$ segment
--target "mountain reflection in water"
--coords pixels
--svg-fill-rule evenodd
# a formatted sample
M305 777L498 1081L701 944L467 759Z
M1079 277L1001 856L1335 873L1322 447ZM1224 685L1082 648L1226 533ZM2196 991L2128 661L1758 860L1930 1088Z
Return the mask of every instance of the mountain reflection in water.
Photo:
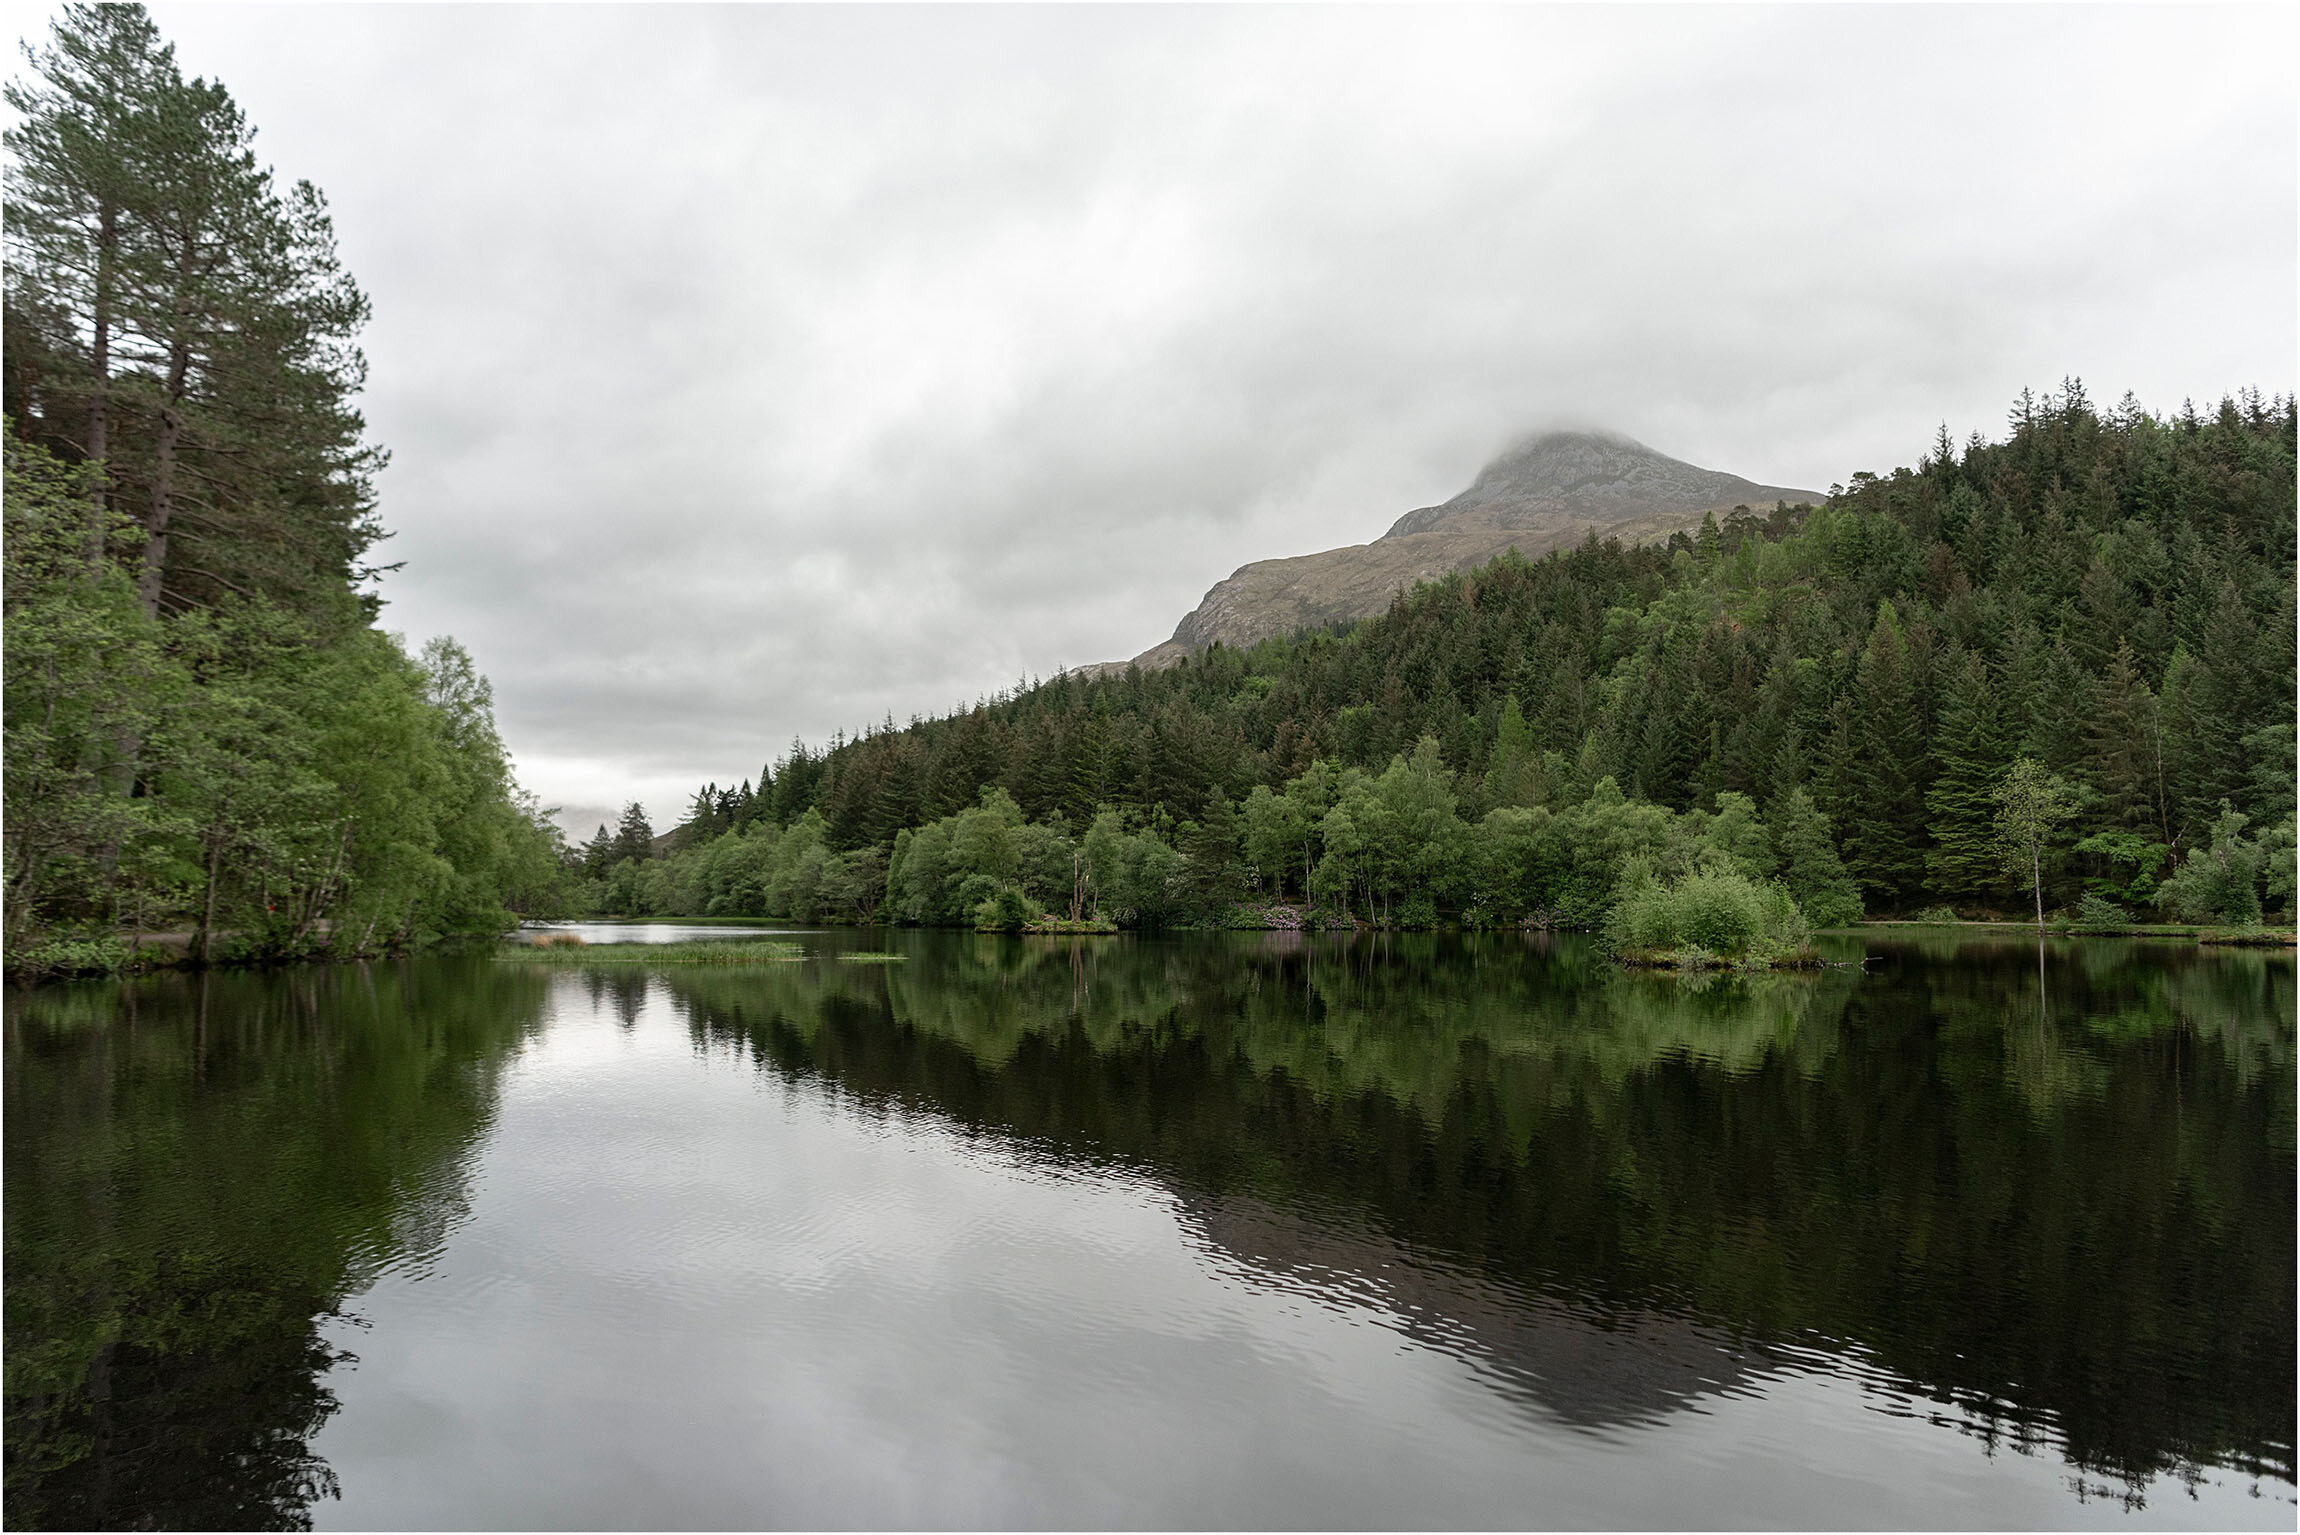
M370 1285L430 1272L473 1216L478 1164L526 1053L581 1016L643 1030L670 1008L702 1062L740 1059L791 1087L956 1130L1065 1177L1126 1177L1165 1190L1183 1237L1215 1276L1380 1324L1463 1361L1524 1434L1632 1435L1802 1377L1856 1380L1868 1405L2068 1465L2073 1490L2156 1511L2206 1472L2261 1480L2263 1518L2290 1522L2294 1412L2294 988L2291 956L2098 941L2017 943L1873 944L1866 969L1698 982L1619 972L1584 942L1536 937L1333 939L1290 935L1055 941L934 933L807 935L808 959L775 966L561 973L473 959L47 989L9 999L6 1068L7 1494L17 1526L302 1526L357 1472L312 1447L357 1375L337 1345ZM893 964L841 958L874 943L905 956ZM710 1143L664 1142L665 1158L713 1155Z

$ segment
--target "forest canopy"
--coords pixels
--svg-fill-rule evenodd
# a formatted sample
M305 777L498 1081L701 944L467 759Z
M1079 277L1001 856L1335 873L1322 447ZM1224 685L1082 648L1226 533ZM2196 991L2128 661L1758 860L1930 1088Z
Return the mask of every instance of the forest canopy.
M1937 440L1912 468L1856 476L1817 507L1750 508L1648 547L1596 540L1530 562L1515 555L1400 595L1388 613L1349 628L1202 652L1173 668L1021 685L968 711L790 751L737 789L704 788L662 858L628 860L602 837L585 850L586 899L602 910L820 915L863 904L842 881L883 853L891 873L885 914L908 921L967 920L967 880L1019 887L1028 906L1064 913L1077 887L1062 848L1155 842L1087 871L1097 905L1135 921L1209 920L1246 898L1310 900L1381 922L1536 919L1597 927L1625 874L1674 880L1697 871L1696 845L1725 835L1749 877L1781 880L1822 926L1858 913L2017 913L2029 904L2235 923L2291 906L2294 802L2294 402L2250 392L2160 417L2130 398L2103 410L2075 383L2015 401L2003 442ZM1998 792L2022 760L2067 794L2067 832L2030 863L2007 853ZM930 891L907 850L987 814L1016 829ZM716 870L776 863L790 838L832 881L731 882Z

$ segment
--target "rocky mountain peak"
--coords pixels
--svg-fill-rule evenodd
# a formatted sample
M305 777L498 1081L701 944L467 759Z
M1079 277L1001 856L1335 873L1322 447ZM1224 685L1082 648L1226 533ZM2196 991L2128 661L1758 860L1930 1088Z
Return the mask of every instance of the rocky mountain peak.
M1518 439L1481 470L1469 488L1445 503L1408 512L1383 536L1389 538L1450 529L1545 529L1569 522L1607 526L1632 519L1734 505L1768 506L1778 499L1808 499L1812 493L1762 485L1725 472L1705 469L1668 456L1624 435L1600 431L1551 429Z
M1513 547L1531 559L1595 533L1634 544L1695 528L1709 511L1724 516L1737 504L1768 510L1778 501L1813 502L1823 499L1813 491L1766 485L1675 459L1621 434L1589 430L1545 430L1519 438L1481 469L1468 489L1444 503L1408 512L1373 543L1248 564L1215 585L1169 640L1135 658L1143 666L1167 665L1214 642L1243 647L1263 638L1380 613L1400 590L1484 563ZM1115 669L1123 663L1104 663L1093 671Z

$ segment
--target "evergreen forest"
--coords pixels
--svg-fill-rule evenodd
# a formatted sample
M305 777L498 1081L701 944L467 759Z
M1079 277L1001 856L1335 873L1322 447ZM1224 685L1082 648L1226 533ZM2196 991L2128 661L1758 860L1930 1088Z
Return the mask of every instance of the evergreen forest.
M1937 439L1912 468L1855 476L1819 506L1745 508L1655 546L1597 541L1531 561L1516 555L1398 596L1388 613L1344 629L1204 652L1173 668L1024 684L948 718L884 724L816 751L797 741L752 784L704 787L672 835L655 840L637 807L573 855L590 910L1027 926L1033 914L1147 925L1261 924L1284 902L1382 925L1550 923L1597 928L1632 886L1727 874L1786 888L1817 925L1881 915L2023 916L2032 904L2099 924L2156 919L2246 925L2291 908L2294 876L2294 401L2244 391L2209 409L2154 415L2130 397L2106 409L2071 382L2015 401L2003 441Z
M368 300L339 262L325 198L306 181L286 185L256 159L253 129L220 82L188 78L140 4L68 6L8 94L5 273L5 940L12 969L70 973L118 968L125 933L170 933L195 961L363 954L508 927L517 914L562 903L559 837L513 780L484 677L451 639L411 654L378 627L375 474L385 461L358 412Z

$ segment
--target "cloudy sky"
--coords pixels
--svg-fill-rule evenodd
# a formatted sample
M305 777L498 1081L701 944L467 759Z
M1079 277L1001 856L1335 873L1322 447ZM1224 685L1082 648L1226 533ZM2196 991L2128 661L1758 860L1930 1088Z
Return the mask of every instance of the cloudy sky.
M521 775L582 832L636 796L667 826L696 783L746 778L790 740L951 707L1025 677L1144 650L1239 563L1374 538L1402 511L1452 495L1504 438L1541 423L1609 425L1683 458L1768 482L1822 486L1913 459L1937 427L1997 433L2012 394L2075 374L2108 400L2130 388L2152 407L2295 384L2295 10L2290 7L1320 9L160 6L187 69L223 78L251 114L266 158L331 195L347 260L372 295L370 422L395 459L380 483L396 559L385 622L414 638L453 632L490 672Z

